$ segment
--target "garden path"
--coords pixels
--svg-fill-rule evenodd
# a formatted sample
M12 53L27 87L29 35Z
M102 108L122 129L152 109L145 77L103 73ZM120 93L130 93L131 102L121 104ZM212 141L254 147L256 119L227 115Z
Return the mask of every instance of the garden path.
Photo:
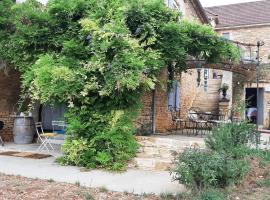
M55 157L45 158L47 159L36 160L16 157L0 156L0 172L9 175L18 175L29 178L47 179L51 179L58 182L73 183L73 184L78 183L82 186L91 187L104 187L111 191L128 192L137 194L150 193L156 194L167 193L176 193L184 191L184 187L180 185L176 182L172 182L172 178L169 172L146 171L140 170L130 169L122 173L111 173L100 170L83 171L83 170L77 167L65 166L59 166L55 161Z

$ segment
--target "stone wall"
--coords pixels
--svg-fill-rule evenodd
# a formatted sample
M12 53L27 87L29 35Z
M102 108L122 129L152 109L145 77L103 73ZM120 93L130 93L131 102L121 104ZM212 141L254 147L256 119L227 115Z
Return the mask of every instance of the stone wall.
M270 54L270 27L269 25L267 26L256 26L252 27L229 29L219 30L217 31L221 34L226 33L230 33L231 39L242 42L247 43L257 44L257 41L264 41L265 43L265 45L261 47L260 54L261 54L262 62L264 63L268 63L269 61L268 57ZM253 53L255 54L256 48L252 48Z
M194 21L196 21L200 23L202 23L204 22L200 19L202 19L201 14L194 6L192 2L192 0L184 0L185 4L185 15L184 17L189 20Z
M258 40L259 41L264 41L265 45L260 48L260 56L262 59L262 64L268 64L269 60L268 58L270 54L270 26L264 25L266 26L261 26L245 27L219 30L217 31L221 34L225 33L229 33L232 40L248 43L256 44ZM245 97L245 88L256 88L255 79L254 80L255 74L254 74L253 78L248 77L244 77L235 73L233 76L233 85L232 83L233 91L233 103L235 107L239 103L239 99L244 101ZM269 121L270 105L269 107L270 99L270 94L267 90L270 86L269 82L270 80L270 72L269 68L261 67L260 80L259 87L265 89L264 96L264 103L265 101L264 110L264 122L263 127L268 128L269 126ZM252 53L255 58L256 52L257 49L253 47L252 49Z
M159 79L161 83L156 90L156 108L155 112L156 124L156 133L167 133L172 130L173 126L172 115L168 108L168 95L167 84L168 74L165 68L161 73ZM191 108L197 92L197 73L195 69L186 71L186 73L183 72L177 79L181 85L180 91L181 101L180 113L183 118L187 117L187 111ZM152 104L153 92L148 92L143 95L142 99L143 108L140 116L137 121L138 134L150 134L152 130ZM204 23L200 20L199 13L193 6L192 1L188 1L184 0L185 6L184 10L185 18L192 21L196 21L200 23Z
M1 135L4 141L12 141L13 139L12 131L13 127L13 120L10 116L14 110L14 105L18 102L19 98L20 88L20 77L19 73L11 70L7 76L2 72L0 72L0 120L5 122L5 128L1 131Z
M160 75L159 80L162 80L162 83L157 87L156 92L155 118L156 126L156 133L162 133L166 134L173 129L172 113L168 110L168 99L167 80L168 74L165 68ZM197 74L196 70L188 70L186 73L182 73L176 80L180 81L180 98L181 100L180 113L183 118L187 117L187 112L192 106L194 100L196 96L197 88ZM146 92L142 97L142 101L143 107L140 116L137 121L138 133L141 134L150 134L152 130L152 114L153 92Z

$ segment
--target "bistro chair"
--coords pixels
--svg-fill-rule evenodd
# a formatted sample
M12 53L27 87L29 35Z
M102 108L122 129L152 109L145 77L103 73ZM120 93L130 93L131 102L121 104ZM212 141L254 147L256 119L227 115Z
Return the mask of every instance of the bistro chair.
M172 120L173 124L175 127L176 132L178 131L178 127L183 135L184 132L185 124L185 120L180 117L180 112L172 111L171 112Z
M52 121L53 133L62 134L66 134L66 129L67 125L65 121Z
M2 121L0 121L0 132L4 127L4 122ZM0 134L0 141L2 145L3 147L4 145L4 143Z
M50 151L50 149L54 151L54 149L51 142L49 141L56 138L55 137L59 134L55 133L45 133L43 129L42 122L38 122L34 125L36 125L36 130L38 137L37 144L40 140L41 143L37 150L37 151L41 151L45 149L49 151Z

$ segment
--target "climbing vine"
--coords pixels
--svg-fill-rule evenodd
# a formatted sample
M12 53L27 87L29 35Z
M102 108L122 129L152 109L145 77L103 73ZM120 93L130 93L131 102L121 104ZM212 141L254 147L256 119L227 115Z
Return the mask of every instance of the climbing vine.
M186 59L190 57L199 58L213 63L221 61L228 61L237 62L239 57L237 48L232 44L220 39L211 27L183 20L179 12L169 9L162 0L50 0L46 6L41 4L34 0L28 0L24 3L15 4L10 0L1 0L0 5L0 52L1 58L22 72L22 84L24 96L31 99L32 104L37 101L43 104L67 103L70 108L66 116L69 124L68 133L72 135L72 140L67 140L63 148L64 156L61 160L62 163L83 166L91 168L102 167L107 169L118 170L124 169L127 163L136 153L138 147L134 137L135 130L134 123L138 115L141 106L139 101L141 94L148 90L154 89L157 83L160 71L165 67L170 65L176 73L186 69Z

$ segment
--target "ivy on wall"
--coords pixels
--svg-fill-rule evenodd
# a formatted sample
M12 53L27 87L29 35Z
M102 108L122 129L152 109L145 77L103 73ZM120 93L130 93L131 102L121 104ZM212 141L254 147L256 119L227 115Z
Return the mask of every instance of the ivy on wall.
M65 164L72 164L91 168L102 167L107 169L118 170L124 169L128 160L135 156L138 147L134 137L135 129L133 123L138 115L140 108L140 96L145 91L153 89L158 82L159 73L165 66L172 66L175 72L185 71L187 57L192 57L204 59L212 63L229 60L235 62L239 60L238 50L234 45L221 39L210 26L189 22L181 19L180 13L167 8L162 0L52 0L45 6L33 0L29 0L21 4L15 4L10 0L1 0L0 5L0 57L22 72L23 91L33 102L38 101L44 104L68 103L69 109L67 116L69 125L68 133L73 135L73 139L66 142L63 149L65 155L60 161Z

